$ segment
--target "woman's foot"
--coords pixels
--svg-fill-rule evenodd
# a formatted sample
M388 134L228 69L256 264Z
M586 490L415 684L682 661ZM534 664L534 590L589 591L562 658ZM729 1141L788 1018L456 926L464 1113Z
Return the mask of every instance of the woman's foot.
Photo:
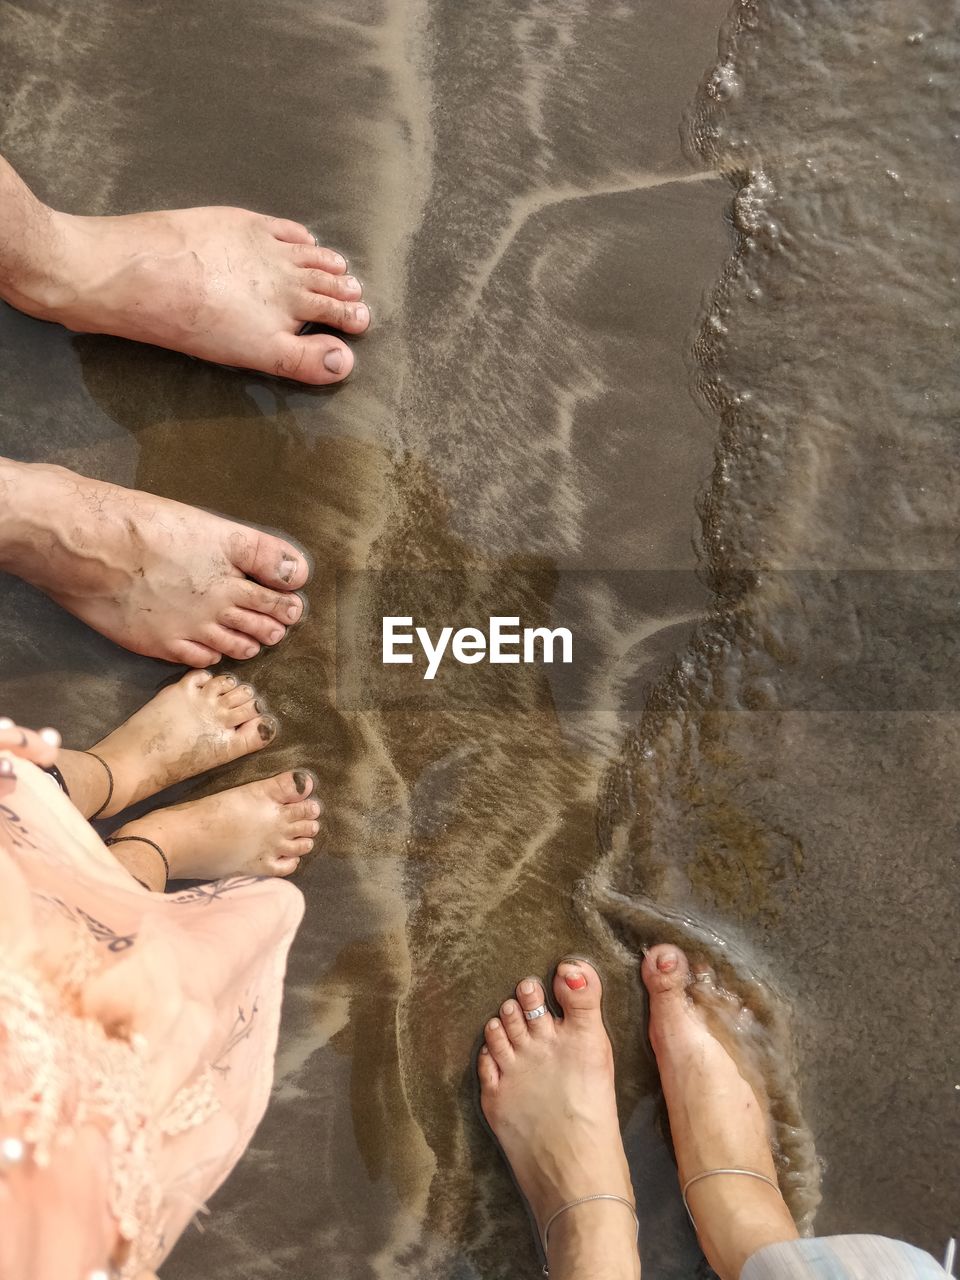
M303 615L304 602L296 592L310 577L305 555L283 539L177 502L83 477L59 467L0 460L0 568L27 580L96 630L133 652L194 667L211 666L224 657L247 659L279 641Z
M64 753L60 766L72 795L76 799L71 768L84 768L85 777L93 774L93 804L90 811L100 817L112 816L142 799L154 795L172 785L260 750L275 739L279 727L252 686L242 683L232 674L214 675L208 671L191 672L164 690L90 750L108 766L114 783L107 807L98 808L107 794L107 774L101 765L87 753Z
M546 1003L540 980L526 978L485 1029L485 1042L478 1059L482 1108L534 1216L542 1239L545 1225L558 1208L582 1197L597 1194L619 1195L633 1204L633 1192L620 1132L615 1095L612 1049L601 1018L602 985L595 969L580 960L560 963L552 988L564 1016L558 1020L549 1012L529 1022L523 1014ZM598 1199L569 1210L556 1219L549 1233L549 1265L556 1280L584 1266L598 1280L639 1276L635 1219L623 1203Z
M319 832L322 806L312 795L316 781L307 770L299 769L176 806L157 810L120 828L109 840L111 851L135 877L152 889L162 889L165 882L164 867L153 845L161 848L168 864L170 879L216 880L235 875L266 876L289 876L298 866L301 859L312 852Z
M642 975L650 997L650 1037L656 1056L668 1110L681 1187L701 1172L718 1169L748 1169L777 1181L770 1139L770 1118L765 1104L742 1073L729 1049L749 1025L750 1015L733 997L719 988L713 971L702 965L694 975L683 952L671 945L653 947L643 960ZM796 1226L779 1192L761 1180L736 1174L724 1174L700 1180L688 1188L687 1199L705 1255L722 1280L737 1280L748 1257L765 1245L797 1238Z
M18 309L77 331L109 334L180 351L203 359L324 386L344 380L354 365L353 353L343 340L328 334L299 335L304 323L318 323L356 335L365 332L370 319L359 282L349 274L342 255L318 246L313 235L301 224L236 208L213 207L143 213L116 217L77 217L52 210L37 200L5 161L0 160L0 202L8 213L4 245L0 247L0 296Z

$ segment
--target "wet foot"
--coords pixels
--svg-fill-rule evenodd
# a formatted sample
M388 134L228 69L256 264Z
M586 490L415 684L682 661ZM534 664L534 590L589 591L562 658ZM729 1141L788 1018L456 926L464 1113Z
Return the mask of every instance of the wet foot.
M195 667L212 666L224 656L241 660L255 656L263 645L275 645L303 615L304 602L296 592L306 582L310 571L304 555L285 540L174 501L83 477L59 467L0 460L0 568L32 582L70 612L117 643L137 653Z
M162 888L164 879L160 858L148 841L162 849L168 863L170 879L214 880L236 875L289 876L313 849L320 830L321 803L312 796L315 780L307 770L299 769L176 806L157 810L120 828L110 839L111 852L138 878L153 888Z
M0 297L34 317L61 323L74 331L109 334L180 351L209 361L255 370L319 386L342 381L353 369L354 355L342 339L328 334L299 335L304 323L319 323L356 336L366 331L370 319L360 286L340 254L317 245L312 233L298 223L230 207L195 208L111 217L78 217L54 211L37 200L8 165L0 159L0 193L11 211L8 240L17 242L0 247Z
M614 1088L614 1066L611 1046L601 1018L601 982L594 968L583 962L563 961L554 980L554 993L564 1016L560 1021L550 1013L529 1022L523 1014L544 1004L544 989L538 979L525 979L485 1029L485 1042L478 1059L482 1108L534 1216L542 1241L544 1228L555 1210L581 1197L603 1193L623 1197L633 1204L633 1192L620 1132ZM597 1277L633 1277L639 1275L635 1219L622 1203L599 1199L569 1210L556 1219L549 1233L549 1264L555 1280L583 1266Z
M650 1037L657 1059L669 1116L681 1187L703 1171L734 1168L752 1170L776 1181L768 1109L728 1049L750 1018L737 1001L719 988L714 973L705 965L692 973L685 954L674 946L654 946L643 961L642 976L650 997ZM706 1257L722 1280L737 1280L748 1257L765 1245L797 1238L796 1226L779 1192L761 1180L736 1174L724 1174L700 1180L688 1188L687 1199Z
M215 676L209 671L192 672L160 692L128 720L90 750L108 765L115 783L108 805L97 816L108 817L178 782L226 764L263 748L276 737L278 725L252 687L230 674ZM62 768L70 784L66 762Z

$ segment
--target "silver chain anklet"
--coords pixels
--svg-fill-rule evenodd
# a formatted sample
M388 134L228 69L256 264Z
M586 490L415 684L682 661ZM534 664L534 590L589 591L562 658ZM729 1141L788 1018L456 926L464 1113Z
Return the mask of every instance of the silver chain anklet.
M692 1226L698 1230L687 1200L687 1193L690 1187L704 1179L719 1175L736 1175L749 1177L766 1183L782 1196L778 1183L766 1175L752 1170L737 1168L719 1168L702 1172L687 1180L683 1185L681 1191L682 1200Z
M624 1205L629 1211L635 1220L637 1242L639 1239L640 1223L634 1206L631 1201L621 1196L609 1193L599 1193L579 1198L562 1206L552 1214L546 1223L543 1232L543 1245L544 1257L548 1256L548 1247L549 1231L556 1219L569 1210L587 1203L597 1201L613 1201ZM543 1265L543 1276L549 1276L548 1262Z

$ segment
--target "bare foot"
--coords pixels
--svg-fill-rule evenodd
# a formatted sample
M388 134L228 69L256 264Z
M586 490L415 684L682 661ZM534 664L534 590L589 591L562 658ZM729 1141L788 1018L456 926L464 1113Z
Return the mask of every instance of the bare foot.
M191 672L175 684L165 688L123 724L90 749L108 765L115 782L109 803L97 813L97 817L112 815L179 782L228 763L263 748L276 737L278 726L251 685L241 684L235 675ZM71 752L60 765L73 795L69 767ZM106 774L94 767L93 772L106 791Z
M354 355L343 340L328 334L300 335L304 323L317 322L355 335L365 332L370 319L360 286L340 254L317 245L314 236L301 224L236 208L213 207L143 213L116 217L78 217L54 211L37 200L10 167L0 159L0 203L9 211L5 245L0 246L0 296L23 312L83 332L110 334L180 351L200 358L320 385L342 381L353 369Z
M299 769L176 806L157 810L120 828L108 841L112 851L134 876L152 887L162 887L163 874L157 884L159 857L146 841L159 846L166 858L171 879L214 880L236 875L289 876L313 849L320 827L321 803L311 796L315 783L309 771Z
M670 945L653 947L643 961L642 976L650 997L650 1037L656 1056L668 1110L681 1187L701 1172L718 1169L747 1169L777 1181L770 1139L771 1126L768 1110L714 1030L732 1047L750 1020L735 998L719 989L714 973L704 965L693 975L683 951ZM759 1179L737 1174L722 1174L693 1183L686 1196L705 1255L722 1280L737 1280L748 1257L767 1244L796 1239L799 1233L779 1191Z
M59 467L0 460L0 567L34 584L89 625L133 652L195 667L211 666L225 656L240 660L255 656L263 645L275 645L302 616L304 605L296 590L308 580L309 567L303 554L283 539L168 499L83 477Z
M534 1216L542 1240L545 1226L556 1209L581 1197L598 1194L617 1195L635 1203L621 1137L614 1088L614 1066L611 1046L601 1018L601 982L593 967L581 961L565 961L559 964L553 991L565 1017L559 1021L550 1013L528 1022L523 1013L545 1004L544 989L538 979L526 979L517 987L517 999L502 1004L499 1017L488 1022L478 1062L482 1108ZM569 1210L557 1218L549 1233L550 1274L561 1279L582 1267L598 1278L639 1276L635 1219L624 1204L600 1199Z

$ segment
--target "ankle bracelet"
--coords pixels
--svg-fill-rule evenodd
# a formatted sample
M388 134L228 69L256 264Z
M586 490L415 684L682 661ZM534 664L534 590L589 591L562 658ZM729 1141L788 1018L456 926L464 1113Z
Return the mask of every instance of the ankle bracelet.
M543 1246L544 1258L548 1256L549 1231L556 1219L569 1210L584 1204L596 1201L613 1201L621 1204L629 1210L636 1224L636 1237L638 1242L640 1226L639 1221L633 1202L624 1197L609 1193L600 1193L582 1197L563 1205L552 1214L546 1223L543 1232ZM543 1276L549 1276L548 1262L544 1262L543 1271Z
M766 1175L752 1170L737 1168L718 1168L699 1173L688 1179L683 1185L681 1191L682 1200L692 1226L698 1230L687 1200L687 1193L690 1187L704 1179L719 1175L736 1175L748 1177L764 1182L782 1196L778 1182Z
M115 836L105 839L104 844L109 847L121 842L134 841L145 843L154 849L163 862L165 875L164 884L164 890L170 877L170 866L167 858L163 850L156 842L149 838L134 835ZM137 877L132 877L142 884L144 883Z
M98 761L103 767L107 774L108 786L108 792L106 798L98 809L87 820L92 821L101 816L112 800L114 792L114 776L110 767L104 759L92 751L85 751L83 753Z

